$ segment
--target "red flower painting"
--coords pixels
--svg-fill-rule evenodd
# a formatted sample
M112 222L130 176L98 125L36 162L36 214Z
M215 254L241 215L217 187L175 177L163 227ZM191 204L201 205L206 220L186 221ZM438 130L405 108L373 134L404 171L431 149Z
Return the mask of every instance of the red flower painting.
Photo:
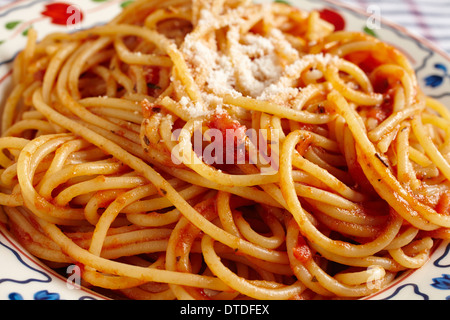
M322 19L334 25L336 31L344 30L346 25L345 20L342 16L341 14L336 11L326 8L325 8L320 11L319 12L321 19Z
M62 25L74 25L81 22L83 18L83 14L81 10L75 5L59 2L55 2L50 4L47 4L41 14L45 16L50 17L53 24Z

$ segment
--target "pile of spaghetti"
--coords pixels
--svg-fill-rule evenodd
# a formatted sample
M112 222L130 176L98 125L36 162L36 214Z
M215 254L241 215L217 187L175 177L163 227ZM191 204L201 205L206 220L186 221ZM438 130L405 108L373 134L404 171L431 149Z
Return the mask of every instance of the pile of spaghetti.
M13 87L4 106L0 144L1 220L27 250L56 270L77 266L84 287L107 290L132 299L305 299L360 298L379 291L405 271L422 267L440 240L450 237L450 157L450 115L446 108L420 91L414 72L405 56L391 46L363 33L336 30L315 11L307 12L281 3L255 4L245 1L136 0L107 25L68 34L54 32L38 42L36 32L30 30L27 46L14 60ZM222 162L217 148L214 161L207 161L194 147L195 134L200 133L202 152L218 141L206 133L213 131L234 138L221 155L240 150L245 161ZM250 130L264 133L257 143L243 132Z

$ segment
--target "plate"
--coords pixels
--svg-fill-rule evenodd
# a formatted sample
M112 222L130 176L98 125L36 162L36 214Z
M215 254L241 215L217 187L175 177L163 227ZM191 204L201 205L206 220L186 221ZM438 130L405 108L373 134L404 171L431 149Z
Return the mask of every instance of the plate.
M11 63L17 53L25 46L27 31L31 26L38 31L39 39L51 32L70 32L102 24L110 20L132 1L125 0L79 0L71 2L60 2L41 0L22 0L14 1L2 0L0 10L0 104L4 103L6 93L10 89L11 73ZM416 71L418 80L425 93L450 106L450 58L442 51L426 41L410 33L403 28L381 19L379 10L372 6L368 12L360 12L331 0L289 0L291 4L306 10L318 9L324 17L338 28L356 31L363 31L397 47L409 58ZM4 219L0 214L0 300L102 300L108 298L82 287L77 287L33 257L10 235L4 225ZM450 300L450 241L442 241L435 249L429 261L420 269L408 272L381 291L365 299L384 300Z

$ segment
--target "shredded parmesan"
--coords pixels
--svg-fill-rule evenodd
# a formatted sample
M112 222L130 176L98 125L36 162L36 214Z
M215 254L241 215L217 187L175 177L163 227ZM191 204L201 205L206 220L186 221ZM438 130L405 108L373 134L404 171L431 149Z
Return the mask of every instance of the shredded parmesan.
M202 10L199 15L199 20L196 25L197 31L187 35L181 48L183 54L196 82L202 89L202 93L206 106L196 102L190 102L186 97L180 101L181 107L187 110L194 117L221 110L221 97L229 95L236 97L244 95L281 104L294 98L302 91L295 86L295 81L303 71L317 65L325 65L338 58L328 54L312 54L301 56L285 38L282 32L277 29L271 29L266 36L250 33L241 33L241 29L244 19L238 11L240 9L229 9L235 12L227 12L227 48L222 52L219 48L214 36L210 30L208 36L199 36L203 30L219 29L224 26L219 23L220 19L209 10ZM320 79L323 75L320 70L313 69L306 75L311 78Z

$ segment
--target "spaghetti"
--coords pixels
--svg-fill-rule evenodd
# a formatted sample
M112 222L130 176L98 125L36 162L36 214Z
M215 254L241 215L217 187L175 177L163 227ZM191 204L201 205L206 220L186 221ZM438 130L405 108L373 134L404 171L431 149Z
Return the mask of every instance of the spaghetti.
M314 11L308 12L280 3L264 5L241 1L136 0L108 24L70 34L52 33L38 43L36 32L30 29L28 44L13 63L13 87L3 109L0 163L0 203L9 229L28 251L58 270L77 265L85 287L110 290L111 294L134 299L324 299L365 297L381 289L403 272L423 266L437 242L449 237L450 114L445 107L422 93L408 60L395 48L366 34L335 30Z

